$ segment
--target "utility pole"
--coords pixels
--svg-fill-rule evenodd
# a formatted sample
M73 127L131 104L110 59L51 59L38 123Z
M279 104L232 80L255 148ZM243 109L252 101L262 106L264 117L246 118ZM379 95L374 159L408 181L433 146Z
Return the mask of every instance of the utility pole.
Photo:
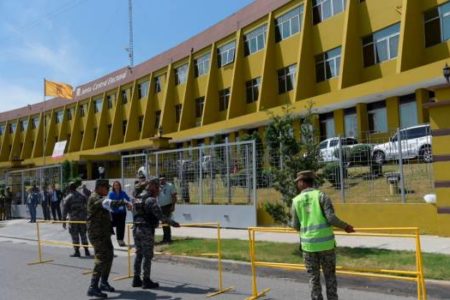
M128 0L129 16L129 45L127 49L129 58L129 67L130 69L134 67L134 54L133 35L133 26L132 7L132 0Z

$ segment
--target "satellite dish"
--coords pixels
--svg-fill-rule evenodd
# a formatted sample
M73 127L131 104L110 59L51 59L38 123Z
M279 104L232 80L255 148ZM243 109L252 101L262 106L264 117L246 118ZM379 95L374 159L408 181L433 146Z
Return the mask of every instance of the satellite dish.
M427 203L432 204L436 203L436 195L434 194L428 194L424 196L424 201Z

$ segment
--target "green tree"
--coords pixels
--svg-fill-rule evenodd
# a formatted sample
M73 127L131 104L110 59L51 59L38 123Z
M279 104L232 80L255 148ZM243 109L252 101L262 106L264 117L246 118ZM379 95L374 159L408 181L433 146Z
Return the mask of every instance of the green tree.
M296 186L294 182L297 172L304 170L312 170L317 172L321 167L319 152L319 145L318 132L313 126L313 122L315 115L313 108L314 104L311 101L305 106L306 112L303 117L292 114L292 109L289 105L283 106L283 113L280 115L271 114L271 122L267 128L265 138L269 153L271 169L271 173L273 177L273 188L282 194L282 203L275 203L265 202L265 210L273 217L276 222L286 224L290 219L290 209L293 199L298 193ZM301 121L301 139L295 139L293 124ZM322 183L322 180L318 180L318 184Z

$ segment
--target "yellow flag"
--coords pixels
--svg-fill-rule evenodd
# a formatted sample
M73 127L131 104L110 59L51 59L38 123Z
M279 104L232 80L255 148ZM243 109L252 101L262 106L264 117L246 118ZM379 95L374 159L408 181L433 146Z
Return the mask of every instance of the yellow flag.
M73 90L72 86L64 83L61 83L45 80L44 91L45 96L54 96L63 98L68 99L72 99L73 97Z

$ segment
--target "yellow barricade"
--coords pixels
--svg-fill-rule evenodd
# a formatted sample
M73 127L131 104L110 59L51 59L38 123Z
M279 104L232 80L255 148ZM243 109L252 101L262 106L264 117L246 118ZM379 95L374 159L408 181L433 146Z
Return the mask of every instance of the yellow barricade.
M42 240L40 234L40 224L64 224L62 223L71 224L86 224L86 221L45 221L39 220L41 221L36 221L36 231L38 251L38 259L33 262L27 264L32 265L42 264L50 262L53 262L53 260L43 260L42 249L42 245L55 245L71 247L77 246L80 247L86 247L86 245L80 244L75 244L67 242L56 241L48 240ZM92 274L91 269L82 273L84 275ZM93 247L89 243L88 247Z
M340 274L352 275L370 277L408 281L413 281L417 283L417 300L427 300L427 295L424 277L423 266L419 228L413 227L404 227L402 228L354 228L357 232L349 234L342 232L335 232L335 235L356 236L385 237L411 238L415 239L416 253L416 270L412 271L381 269L361 269L345 268L341 266L336 266L336 272ZM255 242L256 244L256 232L273 233L279 233L298 234L298 232L291 228L276 228L248 227L249 241L249 249L251 262L252 276L252 295L245 299L250 300L257 299L267 294L270 290L270 287L259 292L257 288L257 278L256 267L266 267L279 269L296 270L305 270L305 264L294 264L258 261L256 257ZM387 233L385 232L403 232L401 233Z
M180 224L181 227L188 227L211 228L217 228L217 252L211 253L203 253L202 256L206 256L217 257L218 263L219 280L218 287L217 291L214 292L207 295L208 298L216 296L227 292L233 289L233 287L223 288L223 274L221 243L221 227L219 223L194 223L192 224ZM131 249L131 228L133 224L127 224L127 230L128 264L128 271L127 275L119 277L113 278L114 282L115 281L132 278L134 275L132 271L132 266L131 257L134 253ZM168 225L162 225L165 226L170 226Z

